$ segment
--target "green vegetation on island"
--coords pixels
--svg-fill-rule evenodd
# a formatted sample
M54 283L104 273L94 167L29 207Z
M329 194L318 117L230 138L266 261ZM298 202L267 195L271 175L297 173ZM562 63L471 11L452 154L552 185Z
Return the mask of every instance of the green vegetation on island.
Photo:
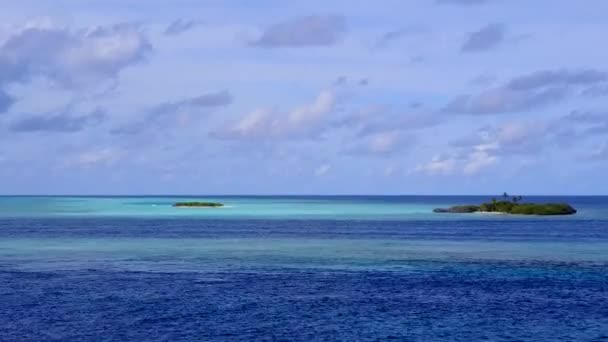
M523 198L520 196L510 198L508 194L504 192L502 201L494 198L489 202L483 203L479 205L461 205L448 208L439 208L432 210L437 213L472 213L477 212L498 213L524 215L570 215L578 212L572 206L566 203L522 203Z
M215 202L178 202L172 205L175 207L220 207L224 206L224 204Z
M449 208L437 208L433 210L434 212L439 213L471 213L480 211L480 207L475 205L460 205L458 206L453 206Z

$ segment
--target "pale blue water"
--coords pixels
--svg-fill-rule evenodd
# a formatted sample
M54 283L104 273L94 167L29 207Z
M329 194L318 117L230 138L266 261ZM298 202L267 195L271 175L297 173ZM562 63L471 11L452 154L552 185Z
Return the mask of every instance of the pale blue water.
M569 217L527 217L475 214L433 214L432 208L484 201L487 197L405 196L401 197L229 197L199 196L195 197L0 197L0 341L102 341L297 340L383 340L458 341L484 340L562 341L608 340L608 197L528 198L532 201L569 202L580 211ZM226 203L224 208L172 208L171 203L184 200L206 200Z
M171 196L157 197L153 196L133 197L27 197L0 197L0 217L71 217L75 216L94 217L155 217L220 218L232 219L241 218L282 219L347 219L391 220L480 219L486 220L491 218L483 214L460 216L439 216L432 213L433 208L444 207L460 203L480 203L488 200L490 196ZM534 202L556 202L567 201L575 206L579 212L575 219L587 219L602 218L607 215L603 197L546 197L532 196L525 199ZM225 203L225 208L176 208L171 205L180 201L211 201ZM522 217L513 216L505 219L519 219Z

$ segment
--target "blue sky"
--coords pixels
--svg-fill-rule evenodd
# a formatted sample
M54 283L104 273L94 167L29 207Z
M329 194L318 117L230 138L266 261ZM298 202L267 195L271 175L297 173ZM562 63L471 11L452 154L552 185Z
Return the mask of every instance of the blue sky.
M605 45L607 1L442 0L380 1L250 1L4 0L0 14L0 194L490 194L507 192L526 194L606 194L608 166L608 49Z

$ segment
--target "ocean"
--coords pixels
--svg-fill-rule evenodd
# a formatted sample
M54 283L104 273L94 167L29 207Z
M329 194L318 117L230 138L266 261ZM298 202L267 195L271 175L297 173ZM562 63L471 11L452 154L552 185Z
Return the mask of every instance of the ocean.
M487 200L488 196L109 196L101 197L37 196L0 196L0 341L462 341L608 341L608 197L526 197L531 202L569 202L579 211L573 216L540 217L479 214L435 214L431 209L459 204L475 204ZM225 208L173 208L171 203L190 200L221 201Z

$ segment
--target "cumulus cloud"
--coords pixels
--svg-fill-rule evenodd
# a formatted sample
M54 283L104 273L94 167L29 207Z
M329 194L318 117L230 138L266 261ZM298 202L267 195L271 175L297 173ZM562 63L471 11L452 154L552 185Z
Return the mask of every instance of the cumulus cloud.
M506 33L506 28L504 24L494 23L483 27L477 31L471 32L464 43L461 48L461 52L477 52L486 51L494 48L504 41Z
M26 82L37 77L45 77L64 85L75 85L107 78L116 77L121 70L143 59L151 51L151 46L143 33L134 25L124 24L73 31L68 29L50 26L28 27L11 32L0 45L0 85L15 82Z
M330 125L334 128L345 128L355 133L356 138L361 139L374 135L390 132L401 132L405 133L423 129L435 126L441 123L444 117L436 111L428 110L422 108L422 104L418 102L414 102L409 104L407 109L396 111L387 106L381 105L370 105L351 111L344 115L333 120Z
M484 144L474 145L470 151L460 154L437 156L433 157L429 162L417 165L411 172L418 173L422 173L430 175L445 175L456 174L473 175L477 174L483 170L492 166L498 162L499 158L494 152L494 146Z
M552 134L556 133L555 126L546 123L542 121L512 121L503 123L494 127L487 127L476 132L471 136L460 139L459 143L453 144L453 146L459 146L465 149L474 150L482 146L484 151L490 151L494 154L499 155L508 155L529 154L541 152L543 148L547 146Z
M21 119L15 122L9 127L11 131L18 132L37 132L41 131L52 132L73 132L80 131L89 126L93 126L98 124L105 120L106 116L105 112L101 109L97 109L88 115L74 115L67 113L57 113L53 114L37 115Z
M401 131L397 130L392 130L390 131L378 132L367 136L358 138L358 142L352 147L345 152L348 154L377 156L386 156L401 152L411 147L415 140L411 135L408 135Z
M473 175L479 173L480 171L493 165L498 161L498 157L492 154L492 146L478 145L474 149L468 156L464 161L463 169L462 170L464 174L469 175Z
M423 173L431 175L447 175L453 173L456 168L457 162L456 158L443 156L437 155L439 156L435 156L427 163L417 165L411 172L414 173Z
M325 90L320 93L312 103L300 106L285 112L270 108L259 108L252 111L240 119L227 125L212 134L215 138L244 140L253 139L275 139L308 138L315 137L320 133L321 125L328 114L334 110L337 100L336 94L331 90Z
M486 126L470 134L451 141L450 146L466 151L470 151L476 146L483 145L487 146L487 150L498 157L503 156L507 157L514 156L520 157L526 155L537 157L545 155L555 146L561 150L571 149L586 141L594 142L601 137L605 137L608 130L608 113L600 111L574 111L565 116L544 120L510 121L494 126Z
M67 161L65 164L66 167L75 166L77 167L88 168L99 166L110 166L118 162L125 157L125 152L122 150L114 148L101 148L80 153Z
M294 19L276 24L266 29L259 38L251 43L252 46L268 48L291 47L318 46L324 46L337 44L341 41L346 30L346 23L343 16L331 14L329 15L311 15Z
M395 112L385 106L368 106L347 115L339 118L331 123L332 128L344 128L351 132L353 141L347 144L342 153L356 155L381 156L389 156L404 152L412 146L416 141L414 132L435 126L443 121L440 113L420 108L420 104L416 104L404 112Z
M173 36L181 34L185 32L193 29L202 23L196 20L190 20L178 19L168 25L164 32L165 35Z
M582 94L587 88L608 83L608 74L604 72L590 69L581 70L557 70L541 71L515 78L500 86L488 89L474 95L462 95L454 99L443 108L442 112L469 114L491 114L508 113L525 111L541 107L561 101L577 91Z
M398 149L403 147L403 138L399 131L390 131L386 132L378 133L369 137L369 142L367 146L367 151L374 154L388 154L393 152Z
M211 110L230 105L233 101L233 96L226 90L205 94L176 101L170 101L158 104L148 109L143 116L143 120L126 125L113 130L112 133L117 134L133 134L141 132L148 128L157 127L170 127L180 122L186 124L193 120L192 116L206 110Z
M541 121L511 121L495 126L486 126L470 134L455 140L450 143L453 150L442 156L437 156L429 162L417 166L413 171L429 174L453 174L474 175L497 164L502 159L516 156L520 158L525 155L532 155L537 156L544 152L557 132L554 126Z

